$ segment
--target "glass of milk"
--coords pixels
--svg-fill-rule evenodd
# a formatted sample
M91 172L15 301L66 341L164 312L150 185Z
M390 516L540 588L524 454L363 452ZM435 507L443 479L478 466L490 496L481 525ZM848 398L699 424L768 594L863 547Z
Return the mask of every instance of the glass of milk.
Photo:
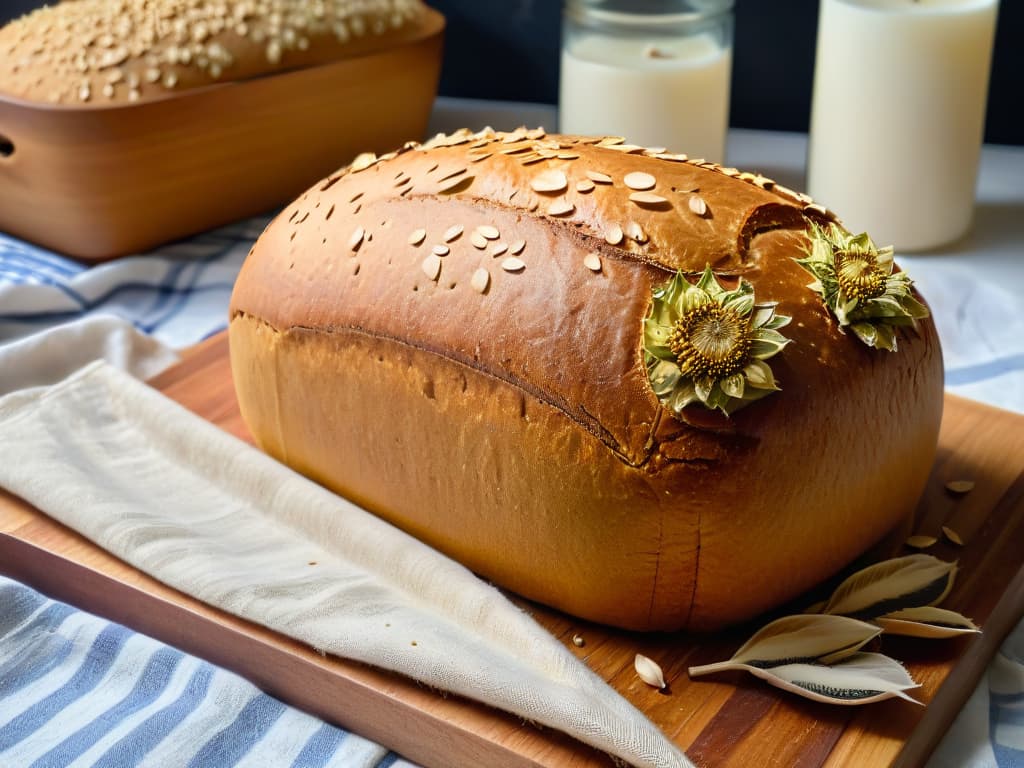
M559 107L560 132L573 134L622 136L629 142L722 163L728 124L733 30L733 0L565 0Z
M821 0L808 160L808 191L819 202L837 212L853 232L867 231L879 245L893 244L900 251L929 250L964 236L972 220L998 6L998 0Z

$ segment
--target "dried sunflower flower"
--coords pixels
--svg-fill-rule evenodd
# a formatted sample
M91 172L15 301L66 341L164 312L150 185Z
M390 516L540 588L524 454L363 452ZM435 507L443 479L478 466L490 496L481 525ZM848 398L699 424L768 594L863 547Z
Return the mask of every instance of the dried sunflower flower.
M690 283L681 272L653 291L653 304L644 326L645 361L650 383L659 400L677 415L691 403L699 402L709 409L718 409L728 416L743 407L779 389L766 360L779 352L790 341L777 332L791 320L775 313L775 303L755 303L753 285L741 278L735 290L725 290L708 266L696 284Z
M929 317L928 309L911 294L912 282L904 272L893 272L893 247L878 249L866 233L853 235L834 223L824 227L811 222L809 257L795 260L817 279L807 286L820 294L824 303L837 319L841 330L847 327L868 346L895 351L897 347L895 328L902 326L915 326L916 320Z

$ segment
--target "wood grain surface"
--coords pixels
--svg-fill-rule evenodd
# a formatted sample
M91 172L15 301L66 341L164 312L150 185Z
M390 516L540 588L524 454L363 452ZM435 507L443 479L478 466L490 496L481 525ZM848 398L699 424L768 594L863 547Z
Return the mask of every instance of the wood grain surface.
M948 396L938 457L916 517L856 564L908 552L901 545L909 530L941 537L929 553L960 563L960 577L945 604L973 618L984 627L983 635L939 642L886 637L882 651L902 661L922 687L914 693L926 707L895 700L864 707L832 707L805 701L737 673L690 681L685 668L726 658L763 620L730 632L707 636L626 633L593 625L517 600L572 651L653 720L701 766L870 766L922 764L945 732L1005 636L1024 611L1024 417ZM610 766L609 758L561 734L459 698L431 691L399 676L332 657L325 658L291 640L211 608L162 585L111 556L14 497L0 492L0 570L53 596L132 627L240 673L271 694L392 747L418 763L441 766ZM249 439L235 402L224 335L209 340L151 383L194 412L242 438ZM646 686L635 675L631 661L638 651L661 663L670 685L666 694ZM974 479L976 488L964 496L951 495L943 486L952 479ZM959 532L965 543L961 548L941 538L943 524ZM810 595L787 610L792 613L821 595ZM583 648L572 644L574 633L586 639Z

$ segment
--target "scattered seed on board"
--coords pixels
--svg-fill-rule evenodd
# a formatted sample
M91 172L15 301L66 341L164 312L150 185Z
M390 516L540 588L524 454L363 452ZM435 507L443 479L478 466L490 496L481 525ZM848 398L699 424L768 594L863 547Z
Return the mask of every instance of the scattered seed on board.
M488 240L495 240L499 238L500 234L498 229L492 225L480 225L475 229L478 233Z
M423 242L426 236L426 230L422 228L413 231L409 237L408 242L410 245L417 246Z
M602 267L602 263L599 254L592 252L586 255L584 259L584 264L587 268L596 273L601 271Z
M584 638L579 634L574 634L572 638L572 642L574 646L579 647L584 647L586 643Z
M354 251L358 250L364 239L365 233L363 227L357 227L352 234L348 242L349 249Z
M962 547L964 543L958 532L946 526L942 526L942 531L946 538L953 543Z
M521 259L513 256L505 259L501 262L502 269L509 272L517 272L525 269L526 265Z
M578 180L575 186L577 192L582 193L587 193L591 191L595 188L595 184L592 180L588 179Z
M650 685L659 689L665 689L667 685L661 667L651 659L641 654L637 653L634 660L634 668L641 680Z
M621 227L615 223L606 228L604 235L605 241L611 245L618 245L623 240L623 231Z
M625 175L623 179L626 186L634 190L640 191L652 189L656 184L656 180L653 175L643 172L632 172Z
M548 208L548 214L552 216L560 216L570 214L575 210L574 204L565 200L555 200Z
M497 257L503 255L508 249L508 245L504 243L495 243L492 247L489 252L492 257Z
M489 272L483 268L478 268L471 277L471 285L474 290L482 294L486 291L490 281Z
M568 182L565 173L559 170L549 170L537 175L530 182L531 188L535 191L543 193L555 193L560 192L566 189Z
M446 242L451 242L458 238L462 234L464 229L462 225L453 225L446 230L442 239Z
M449 254L450 250L448 246L441 244L437 244L432 247L432 253L437 256L445 256Z
M666 204L668 200L662 196L649 192L644 192L634 192L629 195L629 199L633 202L639 205L656 205L658 206Z
M955 494L964 494L968 493L973 489L975 485L974 481L966 480L956 480L947 482L945 486L947 490Z
M596 183L607 184L612 184L612 179L610 175L595 171L587 170L586 175L590 180Z
M524 239L520 239L515 241L511 244L509 248L509 252L514 255L519 255L524 249L526 244Z
M937 538L929 535L918 534L910 536L906 539L905 544L910 547L918 549L922 549L927 548L937 543Z
M430 281L436 281L440 274L442 262L440 258L434 254L429 254L424 260L421 266L424 273Z
M688 206L691 212L699 216L705 216L708 210L706 202L698 195L691 195L688 201Z

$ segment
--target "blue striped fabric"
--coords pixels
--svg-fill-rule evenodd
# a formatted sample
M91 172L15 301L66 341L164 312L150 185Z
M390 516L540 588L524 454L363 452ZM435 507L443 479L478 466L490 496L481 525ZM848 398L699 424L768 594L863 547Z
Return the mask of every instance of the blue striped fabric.
M226 327L227 306L234 280L251 245L269 220L260 216L162 247L149 254L126 258L90 267L0 233L0 344L53 326L100 313L115 314L172 347L188 346Z
M380 746L289 707L236 676L130 630L49 599L22 584L0 576L0 766L7 768L56 768L60 766L102 766L108 768L139 766L218 768L230 766L347 766L384 767L407 763Z

